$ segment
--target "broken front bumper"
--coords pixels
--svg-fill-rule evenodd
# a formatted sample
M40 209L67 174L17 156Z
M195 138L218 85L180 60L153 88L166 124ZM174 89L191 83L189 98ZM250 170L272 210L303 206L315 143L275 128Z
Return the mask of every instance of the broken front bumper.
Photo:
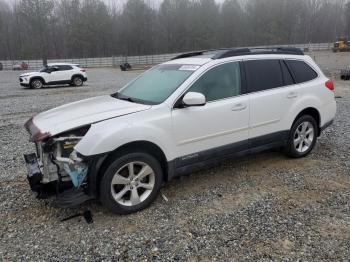
M91 163L79 157L74 149L74 145L83 137L75 134L67 134L67 136L55 137L50 137L49 133L44 133L40 131L31 118L26 124L26 128L31 136L31 141L35 143L36 153L33 153L24 155L25 162L27 169L27 177L31 190L38 193L38 198L47 198L56 195L56 199L54 202L56 206L65 207L70 207L75 206L95 197L95 184L91 184L87 176L90 164Z
M89 195L84 188L72 188L70 181L69 183L61 181L57 181L46 184L42 183L43 177L44 177L39 166L38 158L35 153L30 154L25 154L24 157L27 169L27 177L31 190L38 193L38 198L47 198L56 194L56 198L53 203L56 207L66 208L78 206L86 201L93 199L94 197Z
M24 157L27 169L27 178L30 185L31 190L36 191L34 192L39 192L39 191L41 187L41 182L43 178L43 175L40 169L36 154L34 153L30 154L25 154Z

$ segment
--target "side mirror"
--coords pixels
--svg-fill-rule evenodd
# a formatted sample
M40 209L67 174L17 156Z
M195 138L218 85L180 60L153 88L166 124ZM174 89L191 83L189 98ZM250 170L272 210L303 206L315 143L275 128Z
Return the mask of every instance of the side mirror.
M185 106L204 106L206 103L206 99L204 95L200 93L196 92L188 92L183 98L182 100Z

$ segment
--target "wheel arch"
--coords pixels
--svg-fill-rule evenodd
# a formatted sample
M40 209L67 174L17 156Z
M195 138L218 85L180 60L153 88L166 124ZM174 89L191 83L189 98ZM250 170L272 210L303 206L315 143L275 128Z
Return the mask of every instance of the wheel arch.
M317 134L319 136L321 132L321 116L320 111L313 107L309 107L304 109L299 113L298 113L296 117L295 117L293 122L290 128L291 129L294 124L300 117L304 115L308 115L312 116L315 120L317 124L318 127Z
M38 80L38 79L42 81L44 85L45 83L46 85L46 82L44 78L40 76L35 76L31 78L30 77L29 84L30 86L31 84L34 80Z
M71 78L71 81L73 81L74 77L79 77L83 80L84 80L84 76L81 74L73 74Z
M99 168L95 174L96 178L96 192L98 196L100 194L99 189L101 180L105 172L110 164L117 158L125 154L132 152L142 152L150 154L158 160L161 166L163 173L163 181L168 181L168 163L165 154L161 148L157 145L155 143L143 140L138 141L130 142L120 146L103 157L102 163L101 163Z

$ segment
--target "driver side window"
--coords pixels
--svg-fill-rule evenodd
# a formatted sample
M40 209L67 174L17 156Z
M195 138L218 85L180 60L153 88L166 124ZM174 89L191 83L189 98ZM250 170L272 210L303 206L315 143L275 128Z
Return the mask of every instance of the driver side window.
M198 92L203 94L206 98L207 103L208 102L228 98L240 95L241 93L241 84L240 69L239 62L233 62L220 65L212 69L207 72L189 88L188 92Z

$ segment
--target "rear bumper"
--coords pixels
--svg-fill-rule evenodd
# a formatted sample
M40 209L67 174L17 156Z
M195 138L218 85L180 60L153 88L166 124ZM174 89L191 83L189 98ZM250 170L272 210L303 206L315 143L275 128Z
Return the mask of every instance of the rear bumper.
M337 107L336 101L335 100L321 107L320 110L321 121L320 126L321 130L323 130L331 125L336 117Z

